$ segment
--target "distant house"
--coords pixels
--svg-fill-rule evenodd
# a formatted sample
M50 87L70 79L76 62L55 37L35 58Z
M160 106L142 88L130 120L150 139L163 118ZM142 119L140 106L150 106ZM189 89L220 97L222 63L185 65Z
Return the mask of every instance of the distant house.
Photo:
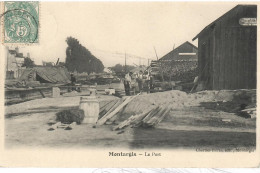
M50 62L42 61L42 66L49 66L47 67L55 66L55 63L54 62Z
M199 80L204 89L212 89L216 90L223 89L256 89L256 77L257 55L256 51L257 37L257 5L238 5L207 26L197 35L192 40L198 39L198 47L199 51L198 58L199 76Z
M198 54L197 56L198 50L198 48L194 45L187 41L186 42L182 44L165 55L161 58L160 59L160 60L167 61L173 61L171 60L178 61L197 61L198 59Z
M19 53L19 49L18 47L13 50L12 50L7 47L6 48L6 78L9 79L21 77L20 76L22 72L23 71L21 70L26 68L21 66L24 64L24 58L23 53Z

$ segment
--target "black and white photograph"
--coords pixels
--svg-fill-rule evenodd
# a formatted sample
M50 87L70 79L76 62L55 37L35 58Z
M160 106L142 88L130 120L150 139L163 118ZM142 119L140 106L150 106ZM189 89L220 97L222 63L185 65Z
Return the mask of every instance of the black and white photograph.
M257 76L257 3L221 2L71 2L5 1L0 4L1 51L3 99L3 151L14 152L18 150L28 150L32 153L46 149L61 152L86 150L96 152L105 150L101 158L105 160L114 159L164 159L176 151L191 152L198 154L217 153L219 157L229 154L233 157L237 154L245 154L244 160L253 154L252 165L259 166L259 157L257 157ZM216 164L226 166L219 158ZM189 154L186 154L189 163L193 163ZM198 158L208 160L204 156ZM93 160L98 160L96 154Z

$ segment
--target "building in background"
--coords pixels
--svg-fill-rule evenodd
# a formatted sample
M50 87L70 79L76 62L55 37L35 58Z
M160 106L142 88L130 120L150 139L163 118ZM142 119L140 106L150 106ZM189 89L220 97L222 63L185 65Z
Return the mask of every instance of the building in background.
M182 44L165 55L161 58L160 57L160 61L197 61L198 59L198 54L197 56L198 50L198 48L194 45L187 41L186 42Z
M216 20L207 26L197 35L192 39L194 40L198 38L198 51L199 81L200 87L204 89L212 89L216 90L223 89L256 89L256 75L257 57L256 53L257 27L257 5L238 5Z
M19 53L19 48L17 47L13 50L8 47L6 47L6 79L10 79L19 78L21 76L23 68L24 69L26 68L21 66L23 66L25 57L24 58L23 53ZM30 57L29 53L28 52L27 57Z
M157 61L152 61L151 64L151 74L159 76L161 76L161 80L165 80L187 82L192 82L197 75L198 57L198 48L194 45L187 41L186 42L182 44L165 55Z

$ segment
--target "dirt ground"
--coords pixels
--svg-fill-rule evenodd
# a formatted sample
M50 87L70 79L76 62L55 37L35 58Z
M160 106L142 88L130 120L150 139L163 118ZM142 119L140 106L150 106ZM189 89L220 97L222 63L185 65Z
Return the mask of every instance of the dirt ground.
M57 129L52 131L48 131L49 127L48 122L55 119L57 112L67 109L78 107L80 98L79 96L73 97L49 98L34 100L10 106L6 106L5 117L5 144L8 149L23 147L44 147L87 148L102 148L106 147L142 149L147 148L163 148L178 149L182 148L191 149L212 149L229 151L238 150L254 150L256 143L256 119L245 118L237 116L236 114L203 106L200 103L212 102L212 99L222 100L215 97L210 99L209 95L203 99L203 94L196 94L188 95L178 91L172 91L159 94L158 93L139 96L123 109L118 116L122 119L133 113L130 110L134 109L135 105L141 102L145 106L153 106L157 104L156 100L164 105L165 103L157 97L168 97L173 108L167 117L155 128L129 128L119 131L112 131L113 125L105 125L94 128L90 125L83 124L77 125L71 130ZM118 98L111 96L99 95L98 99L101 105ZM177 99L178 105L174 105L173 95ZM141 108L140 106L135 108L138 113ZM229 100L227 94L224 99ZM145 99L150 100L149 104Z

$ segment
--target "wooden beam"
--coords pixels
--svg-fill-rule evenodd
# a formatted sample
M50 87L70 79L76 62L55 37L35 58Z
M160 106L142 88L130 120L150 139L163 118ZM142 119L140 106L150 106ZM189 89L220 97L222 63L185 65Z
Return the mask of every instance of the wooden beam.
M121 104L123 104L121 103L125 101L121 99L119 99L114 103L113 103L111 107L108 107L107 113L106 111L104 115L103 113L103 116L101 118L109 114L114 110Z
M108 114L105 114L102 118L98 120L97 125L102 125L108 120L111 118L117 113L125 106L131 101L139 95L141 94L139 92L139 94L132 97L128 97L125 101L114 110Z
M45 96L41 90L39 88L38 90L42 96L44 99L45 97Z
M122 122L118 125L113 128L113 130L119 130L124 128L130 125L134 125L139 123L143 118L147 116L147 114L148 114L153 110L148 110L150 111L146 111L140 114L134 115L130 117L126 120Z

